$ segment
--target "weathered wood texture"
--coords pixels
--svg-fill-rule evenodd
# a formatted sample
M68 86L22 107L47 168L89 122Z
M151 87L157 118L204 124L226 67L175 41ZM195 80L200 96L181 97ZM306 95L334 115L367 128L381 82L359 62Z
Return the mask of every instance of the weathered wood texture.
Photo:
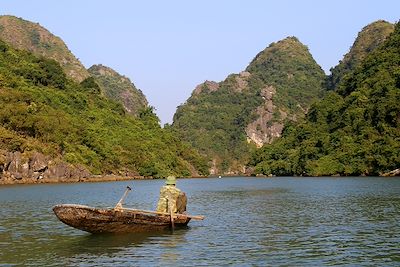
M171 218L167 215L151 214L147 212L142 212L139 210L115 209L99 209L83 205L67 204L53 206L53 210L57 217L64 223L75 228L92 233L115 233L138 232L149 232L160 231L170 229L171 225ZM190 217L182 215L183 216L176 215L174 218L174 224L175 228L178 227L186 226L191 219Z

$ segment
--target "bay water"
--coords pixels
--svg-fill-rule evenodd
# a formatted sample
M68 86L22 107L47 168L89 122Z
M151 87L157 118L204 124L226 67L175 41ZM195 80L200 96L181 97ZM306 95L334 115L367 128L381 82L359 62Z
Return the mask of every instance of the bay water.
M321 178L287 177L265 178L244 177L224 178L178 179L177 186L188 195L188 213L195 215L205 215L204 221L191 221L188 228L158 233L138 234L94 235L69 227L58 220L52 211L52 207L57 204L68 203L82 204L102 208L115 206L128 185L133 189L127 197L125 207L151 210L155 209L162 180L139 180L115 182L62 184L18 185L0 187L0 266L400 266L400 179L376 177L337 177Z

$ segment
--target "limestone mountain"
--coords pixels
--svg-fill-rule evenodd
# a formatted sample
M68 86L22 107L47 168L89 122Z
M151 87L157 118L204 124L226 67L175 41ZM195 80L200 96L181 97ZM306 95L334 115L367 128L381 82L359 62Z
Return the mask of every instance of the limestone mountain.
M27 50L38 56L54 59L61 65L67 75L73 79L79 82L89 76L88 72L78 59L75 57L62 40L37 23L35 23L13 16L0 16L0 39L18 49Z
M254 154L250 164L255 167L255 172L267 175L304 175L311 176L334 175L349 175L353 176L366 175L380 175L390 172L396 173L400 167L400 108L399 104L400 94L400 24L396 23L394 30L384 42L367 55L357 65L353 71L344 76L337 89L331 91L322 99L311 106L305 120L300 123L286 126L282 137L268 146L265 146Z
M331 69L331 74L327 80L327 85L329 89L335 89L343 79L343 77L351 72L359 65L360 65L364 58L385 41L390 34L394 31L394 25L388 22L381 20L379 20L364 27L359 33L349 52L344 56L343 60L340 61L338 65Z
M102 95L100 88L93 77L86 78L81 84L69 79L57 61L43 57L38 57L25 50L17 50L0 40L0 183L71 181L85 180L92 174L112 174L122 176L137 176L164 177L169 175L184 176L205 175L208 171L207 162L191 147L182 141L169 129L160 128L158 117L153 113L151 108L146 108L137 116L128 115L121 104Z
M94 65L88 69L90 75L94 77L99 85L104 95L109 98L121 103L126 111L131 114L137 115L140 110L142 110L148 106L148 103L144 95L141 90L137 89L130 79L126 77L121 75L114 70L108 67L98 64L100 65Z
M191 96L183 105L179 106L174 117L173 127L180 133L183 139L189 141L193 146L212 159L213 164L212 173L226 173L243 172L251 150L256 147L270 142L280 136L285 122L297 120L299 117L303 117L311 103L322 96L324 92L322 85L325 76L322 70L312 57L307 47L294 37L290 37L272 44L258 54L244 71L238 74L231 74L222 82L216 82L208 81L196 87Z
M246 69L247 72L252 73L265 85L260 91L260 95L264 101L257 109L258 118L246 127L247 136L260 147L264 144L273 142L271 141L280 136L285 121L296 121L299 117L303 117L312 102L322 97L325 91L322 87L322 82L325 76L323 71L319 65L314 60L307 47L294 37L289 37L281 41L272 44L263 51L258 54Z

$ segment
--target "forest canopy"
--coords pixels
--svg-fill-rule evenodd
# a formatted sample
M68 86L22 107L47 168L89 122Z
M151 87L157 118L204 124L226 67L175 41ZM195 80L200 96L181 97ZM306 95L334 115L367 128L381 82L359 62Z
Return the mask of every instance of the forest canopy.
M68 78L59 64L54 60L35 56L27 51L16 50L0 40L0 148L4 151L37 151L76 165L82 165L94 174L121 173L130 173L143 176L162 177L169 175L190 176L196 173L203 175L208 173L207 161L188 145L180 141L170 130L161 128L157 117L150 107L143 108L136 117L126 113L122 105L101 95L99 86L93 78L87 78L79 84Z
M254 167L254 173L269 175L308 175L312 176L331 175L378 175L396 169L400 167L400 107L398 103L400 98L400 24L396 24L394 31L383 44L370 53L354 71L344 76L343 80L335 91L331 91L324 99L312 105L305 119L300 124L287 124L284 129L282 138L254 153L249 165Z

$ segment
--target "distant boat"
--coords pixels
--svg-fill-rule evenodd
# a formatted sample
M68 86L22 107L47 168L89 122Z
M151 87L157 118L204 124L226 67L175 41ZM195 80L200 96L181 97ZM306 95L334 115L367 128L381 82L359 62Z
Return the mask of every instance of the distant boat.
M220 175L218 178L222 178Z
M68 225L77 229L92 233L106 233L151 232L172 229L176 227L183 227L187 225L191 219L199 220L203 220L205 216L193 216L185 214L177 214L143 210L123 208L121 203L126 196L128 189L115 208L104 209L100 209L83 205L71 204L63 204L54 206L53 210L59 220Z

